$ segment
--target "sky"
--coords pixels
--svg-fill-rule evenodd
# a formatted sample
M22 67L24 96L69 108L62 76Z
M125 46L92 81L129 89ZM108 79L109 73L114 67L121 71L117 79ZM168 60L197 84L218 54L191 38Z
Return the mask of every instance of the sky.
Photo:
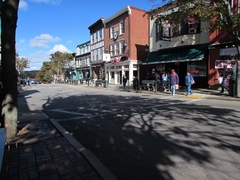
M58 51L62 52L75 53L77 45L84 43L90 40L90 30L87 28L101 18L108 18L128 5L144 10L149 11L158 2L152 2L152 0L122 0L118 1L106 0L20 0L16 33L16 50L20 58L22 57L26 58L30 61L29 68L24 69L28 71L41 69L43 62L49 61L50 55Z

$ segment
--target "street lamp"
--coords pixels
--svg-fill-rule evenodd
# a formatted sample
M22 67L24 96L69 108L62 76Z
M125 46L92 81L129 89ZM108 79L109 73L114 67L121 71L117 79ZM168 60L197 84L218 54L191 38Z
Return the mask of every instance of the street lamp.
M146 43L145 47L145 51L147 55L147 81L148 79L149 73L148 62L149 48L149 47Z

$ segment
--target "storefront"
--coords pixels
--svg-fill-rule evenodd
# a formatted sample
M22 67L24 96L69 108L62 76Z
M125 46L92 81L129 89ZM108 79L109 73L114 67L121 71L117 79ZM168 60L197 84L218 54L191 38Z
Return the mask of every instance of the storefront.
M196 82L195 87L203 87L207 86L207 80L208 76L207 73L208 57L207 59L208 51L208 44L203 44L205 45L191 46L187 46L179 48L172 48L167 50L163 50L154 52L151 52L148 57L144 62L143 65L146 66L145 71L151 72L154 69L160 74L164 73L162 72L170 73L173 68L178 74L180 80L179 84L183 86L184 84L184 79L186 75L187 71L189 71L193 75Z
M126 75L128 79L127 86L131 86L132 84L133 79L135 76L139 77L139 73L138 68L139 61L137 60L129 60L128 57L114 57L116 58L112 58L110 62L106 63L105 64L105 77L107 81L108 79L109 84L122 84L122 79L123 75Z
M218 85L218 78L224 69L225 67L229 73L229 75L232 73L236 73L237 67L237 59L238 55L237 48L231 43L221 43L223 44L219 44L215 45L215 44L209 46L209 58L210 62L209 73L210 74L212 75L209 80L209 83L211 86Z

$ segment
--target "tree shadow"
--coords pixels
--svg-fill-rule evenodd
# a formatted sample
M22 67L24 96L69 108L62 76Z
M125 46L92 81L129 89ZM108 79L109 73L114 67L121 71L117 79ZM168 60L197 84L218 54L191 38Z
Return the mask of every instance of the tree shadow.
M80 95L65 98L57 97L47 100L43 107L45 113L54 118L80 142L88 149L92 151L115 176L119 179L135 179L139 180L144 179L172 179L183 176L188 170L181 167L181 163L187 166L187 163L203 170L202 166L215 163L215 157L212 148L218 148L240 154L240 148L236 143L240 136L238 129L240 125L237 111L220 108L216 109L209 106L182 103L179 99L168 99L150 98L143 96L91 95ZM52 110L57 108L62 110L57 113ZM216 166L215 171L224 175L224 172L219 172Z

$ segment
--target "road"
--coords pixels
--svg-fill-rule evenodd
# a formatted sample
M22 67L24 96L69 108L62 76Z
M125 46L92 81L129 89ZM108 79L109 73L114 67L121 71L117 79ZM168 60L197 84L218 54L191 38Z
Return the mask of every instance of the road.
M240 102L200 99L191 99L179 95L173 96L136 93L95 88L89 88L81 86L50 84L44 85L34 85L25 91L25 100L30 106L42 111L50 117L55 119L74 137L86 148L93 152L112 173L120 180L162 180L166 179L183 180L187 180L191 179L198 180L208 179L216 180L237 180L240 176L240 108Z

